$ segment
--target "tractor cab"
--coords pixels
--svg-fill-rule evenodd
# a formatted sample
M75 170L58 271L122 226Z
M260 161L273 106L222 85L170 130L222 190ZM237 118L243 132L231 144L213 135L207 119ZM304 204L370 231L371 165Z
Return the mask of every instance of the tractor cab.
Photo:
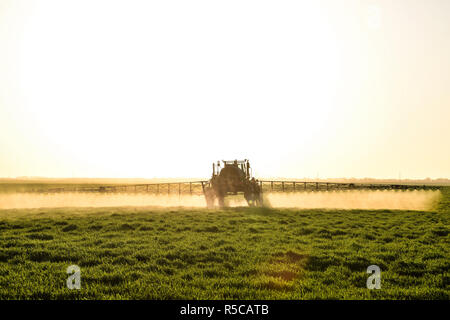
M250 171L250 167L249 160L246 159L242 160L222 160L222 165L220 161L217 161L217 163L213 163L213 172L212 177L214 177L220 175L223 170L226 169L224 173L228 171L235 171L235 172L239 170L243 179L250 179L251 175Z

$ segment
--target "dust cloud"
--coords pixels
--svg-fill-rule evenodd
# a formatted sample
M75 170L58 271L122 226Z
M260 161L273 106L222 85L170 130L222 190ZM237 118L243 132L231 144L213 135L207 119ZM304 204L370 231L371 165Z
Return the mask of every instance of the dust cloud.
M315 208L342 209L388 209L411 210L430 210L436 205L441 196L440 191L347 191L280 193L264 193L264 202L266 206L277 208L298 208L302 209ZM55 193L51 194L23 193L6 194L0 194L0 209L41 208L80 207L122 207L126 206L137 207L207 207L203 195L162 195L123 193L106 193L102 194L84 193ZM243 197L232 197L225 200L228 207L247 206Z
M423 190L404 191L382 190L374 191L342 191L320 192L290 193L273 193L265 195L264 202L269 206L279 208L279 207L290 208L301 208L305 209L310 208L343 209L370 209L374 210L381 209L406 210L417 210L421 211L433 209L440 200L441 194L439 190L435 191Z
M66 207L113 207L134 206L138 207L142 206L173 207L181 206L186 207L206 207L205 196L177 195L163 195L124 193L105 193L101 194L89 193L77 193L56 193L42 194L26 193L0 194L0 209L37 208Z

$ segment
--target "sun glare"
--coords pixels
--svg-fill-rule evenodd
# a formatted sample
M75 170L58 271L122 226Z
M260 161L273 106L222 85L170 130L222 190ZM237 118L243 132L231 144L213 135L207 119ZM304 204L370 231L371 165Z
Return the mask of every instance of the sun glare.
M399 11L391 2L381 1L374 10L371 1L347 1L345 5L332 1L153 1L51 1L6 1L0 7L1 68L0 123L3 130L0 146L10 156L0 160L3 176L106 177L209 177L209 163L218 159L247 158L253 161L257 173L262 176L313 177L319 172L321 177L397 177L399 170L412 177L448 176L450 152L444 145L449 132L446 120L450 115L448 90L450 63L445 11L418 4ZM420 21L421 30L411 29L411 20ZM433 154L433 167L429 166L428 154ZM424 37L411 37L412 31L421 33ZM381 15L379 21L374 19L373 12Z
M306 150L314 137L326 134L327 116L332 111L333 89L339 70L336 46L318 6L301 4L298 12L285 12L283 7L267 2L255 7L250 3L242 3L238 12L234 5L225 3L211 8L211 15L205 15L197 7L208 6L208 2L189 3L177 2L177 10L150 2L133 2L134 5L98 1L75 2L46 1L36 6L31 14L22 40L20 81L26 114L34 119L35 129L47 144L47 149L78 161L77 171L110 176L185 175L187 168L172 160L195 152L197 160L203 156L208 164L212 158L231 155L260 155L275 140L274 150L281 156L293 150L289 135L303 136L296 146ZM204 164L190 163L191 174L202 175ZM149 169L157 165L158 172Z

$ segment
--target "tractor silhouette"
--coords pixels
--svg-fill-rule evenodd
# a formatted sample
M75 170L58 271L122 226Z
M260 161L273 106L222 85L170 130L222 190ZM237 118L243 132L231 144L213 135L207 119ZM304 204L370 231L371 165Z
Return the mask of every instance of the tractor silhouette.
M214 207L216 198L218 203L219 207L224 207L225 203L224 202L226 195L232 195L243 194L249 206L262 206L262 191L260 185L256 179L251 176L251 170L249 161L246 159L244 160L222 161L222 167L220 162L213 163L213 171L212 176L208 183L203 188L204 193L207 205L210 208Z

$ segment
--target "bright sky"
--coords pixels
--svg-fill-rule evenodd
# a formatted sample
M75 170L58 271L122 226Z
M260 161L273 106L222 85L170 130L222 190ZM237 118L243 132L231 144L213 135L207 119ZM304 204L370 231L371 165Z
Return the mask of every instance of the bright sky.
M211 173L211 162L222 159L249 158L258 176L330 178L338 177L413 178L450 178L450 0L419 0L225 1L37 0L0 0L0 176L97 177L208 177Z

